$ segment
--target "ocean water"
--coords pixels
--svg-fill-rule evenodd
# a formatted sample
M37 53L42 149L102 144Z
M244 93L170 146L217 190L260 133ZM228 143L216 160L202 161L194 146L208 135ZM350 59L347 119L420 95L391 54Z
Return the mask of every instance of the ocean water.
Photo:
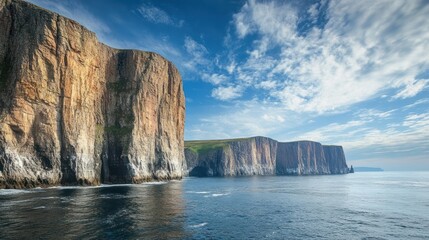
M66 187L26 190L0 190L0 239L429 239L429 172L375 172L343 175L293 177L287 176L220 178L187 178L183 180L157 184L123 185L92 187Z

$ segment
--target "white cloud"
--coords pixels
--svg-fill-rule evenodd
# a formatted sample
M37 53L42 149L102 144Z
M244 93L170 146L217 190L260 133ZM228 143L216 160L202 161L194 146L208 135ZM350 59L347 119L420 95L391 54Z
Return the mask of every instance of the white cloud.
M210 61L207 59L208 51L204 45L200 43L199 43L193 39L191 37L187 36L184 41L184 47L187 53L189 54L190 58L188 61L183 64L187 69L191 71L196 72L198 71L197 67L200 66L204 66L208 65Z
M167 12L150 4L145 4L144 2L137 10L141 15L142 17L151 22L156 23L164 24L173 26L177 26L179 27L183 25L183 20L176 20L171 17L170 16Z
M217 73L211 74L203 73L202 76L203 80L204 80L211 83L215 85L218 85L228 80L228 77L222 74L215 74Z
M413 103L405 106L404 105L403 110L407 110L420 105L425 103L429 103L429 98L422 98L424 99L419 99Z
M267 81L262 81L255 86L258 88L267 89L265 90L273 89L277 86L277 82L272 80L265 80Z
M298 138L302 140L309 140L322 142L327 143L338 143L334 141L336 141L340 138L348 138L354 135L363 130L357 129L357 127L361 127L365 125L368 121L360 120L353 120L342 124L336 123L332 123L325 126L299 135ZM359 130L358 132L355 130Z
M371 125L373 119L368 119L367 115L357 114L363 118L351 121L341 124L333 123L300 135L304 139L310 139L327 143L341 144L348 150L356 150L369 149L374 154L381 152L389 153L409 151L413 151L420 153L422 149L429 149L429 113L421 114L410 114L404 117L401 124L387 124L386 127L375 124ZM390 117L391 111L390 111L380 114L385 116L387 112ZM374 115L379 117L379 114Z
M189 36L185 38L184 46L187 52L197 58L202 58L205 54L209 53L208 52L204 45L201 44L197 42L190 37Z
M233 18L233 23L239 39L253 39L254 43L247 51L247 58L243 61L233 60L239 67L232 69L237 76L236 81L244 88L258 87L265 81L267 76L279 83L275 88L268 89L270 96L282 102L285 108L297 112L311 112L324 113L341 110L357 103L381 96L386 90L393 89L398 91L394 98L409 98L415 96L427 86L427 80L415 79L418 74L428 69L429 61L426 54L429 50L429 32L424 30L424 26L429 25L429 6L421 1L329 1L326 12L327 20L324 26L314 25L305 32L298 31L298 23L302 21L299 9L285 2L269 1L251 1L247 2ZM316 4L306 10L313 19L322 14L320 5Z
M234 60L226 67L227 72L230 74L232 74L234 71L236 67L236 64Z
M261 117L265 120L270 122L279 123L283 123L285 120L286 119L282 116L275 114L271 115L265 114Z
M311 5L309 9L308 10L309 15L310 13L310 17L314 19L315 18L319 15L318 4L318 3Z
M220 139L255 136L267 136L275 138L283 133L280 130L296 127L296 124L304 118L297 116L291 116L287 111L280 109L274 104L270 102L262 102L255 99L247 101L241 101L235 100L232 106L230 105L222 106L218 109L212 110L213 114L207 114L199 120L198 118L198 123L185 128L186 140L197 139Z
M361 119L367 121L372 121L377 119L381 119L384 120L389 117L397 110L395 109L387 111L381 111L374 109L361 109L363 110L359 110L355 115L359 117Z
M417 80L413 79L413 80L405 82L404 83L405 87L399 92L395 95L392 97L395 99L400 98L404 99L405 98L413 97L414 96L423 90L428 83L428 80Z
M212 92L212 97L213 97L217 99L225 101L226 100L230 100L235 99L241 96L242 96L242 88L239 86L225 86L227 87L219 86L221 87L214 88Z

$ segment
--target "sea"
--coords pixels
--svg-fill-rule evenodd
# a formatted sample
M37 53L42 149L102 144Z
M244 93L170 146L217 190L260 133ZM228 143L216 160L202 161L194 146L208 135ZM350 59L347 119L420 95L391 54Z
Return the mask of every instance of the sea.
M340 175L306 176L263 176L216 178L186 178L180 181L131 185L104 185L97 187L59 187L25 190L0 190L0 239L406 239L429 239L429 172L359 172L354 174Z

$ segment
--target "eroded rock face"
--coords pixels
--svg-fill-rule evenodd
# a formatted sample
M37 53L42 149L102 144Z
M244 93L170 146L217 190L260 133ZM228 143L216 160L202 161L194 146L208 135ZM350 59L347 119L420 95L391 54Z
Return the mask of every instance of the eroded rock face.
M156 53L131 50L117 50L98 42L96 35L73 21L23 1L0 0L0 187L28 187L63 184L134 183L156 179L180 179L185 165L183 150L183 139L185 104L181 78L174 65Z
M323 150L325 157L325 158L328 163L330 171L333 174L344 174L349 172L349 170L346 161L345 155L342 146L325 145L324 147L323 145Z
M255 138L241 139L233 141L219 142L215 141L211 143L212 145L202 149L201 151L195 151L190 148L185 148L185 157L187 162L188 170L190 176L197 176L201 177L206 176L231 176L254 175L271 175L275 173L276 153L277 142L271 139L264 137L253 137Z
M284 175L301 175L324 174L330 174L329 166L326 161L322 145L318 142L306 141L296 141L298 142L279 143L277 150L277 165L276 170L277 174Z
M228 176L251 175L305 175L328 174L341 174L348 173L348 168L345 160L345 156L341 146L324 146L317 142L307 141L302 141L282 143L265 137L255 137L246 139L217 140L211 141L190 141L185 144L185 156L187 163L189 175L201 177L206 176Z

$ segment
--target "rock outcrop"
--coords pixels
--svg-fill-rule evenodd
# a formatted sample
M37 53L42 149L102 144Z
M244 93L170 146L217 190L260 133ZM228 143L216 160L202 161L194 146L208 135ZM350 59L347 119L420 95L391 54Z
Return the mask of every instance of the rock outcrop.
M133 50L120 50L111 48L99 42L94 34L76 22L26 2L17 0L0 0L0 188L14 188L66 184L95 185L101 183L137 183L145 181L182 178L184 166L183 139L185 104L181 76L173 64L157 54Z
M275 174L276 158L276 152L277 142L271 139L264 137L257 137L246 139L238 139L234 141L209 141L207 142L191 141L187 143L193 147L185 148L185 155L190 176L230 176L253 175L271 175Z
M228 176L251 175L306 175L329 174L343 174L348 173L348 169L345 157L344 152L341 146L324 146L317 142L307 141L288 142L284 143L265 137L254 137L240 139L201 141L189 141L185 142L185 156L188 168L188 174L191 176Z
M277 153L276 160L276 173L280 175L301 175L324 174L329 174L331 173L324 154L324 149L321 144L317 142L307 141L296 141L298 142L278 143Z
M323 145L323 150L325 158L328 163L330 171L333 174L344 174L349 172L348 166L347 166L344 152L342 146L325 145L324 147Z

